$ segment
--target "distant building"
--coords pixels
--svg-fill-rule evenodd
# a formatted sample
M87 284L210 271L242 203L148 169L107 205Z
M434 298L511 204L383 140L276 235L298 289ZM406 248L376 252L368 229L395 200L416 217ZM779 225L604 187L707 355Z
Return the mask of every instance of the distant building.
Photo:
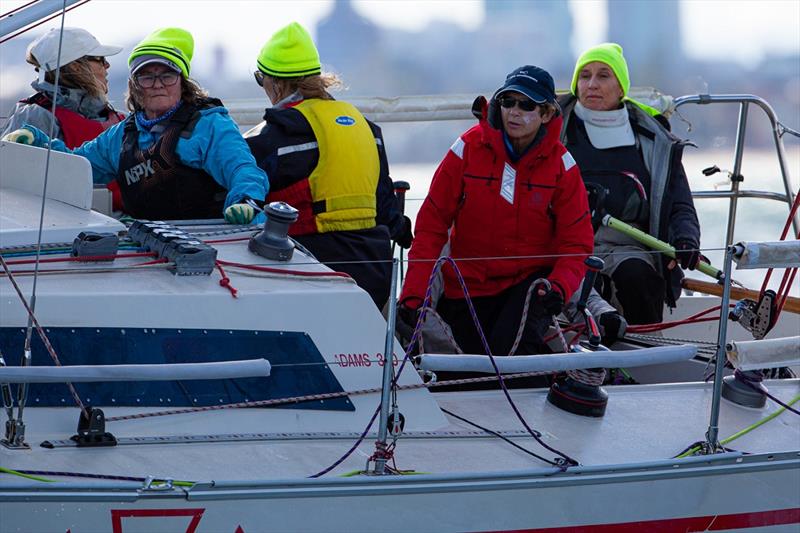
M321 62L324 70L338 74L342 77L346 85L357 84L362 80L369 79L371 87L374 80L376 88L382 88L381 77L375 75L381 72L384 58L383 49L383 31L372 22L359 14L354 8L350 0L335 1L332 12L318 24L315 40L319 49Z
M675 0L646 2L625 0L608 0L608 40L622 45L631 73L631 81L634 86L653 86L668 89L676 74L683 70L686 58L683 48L680 18L680 2Z

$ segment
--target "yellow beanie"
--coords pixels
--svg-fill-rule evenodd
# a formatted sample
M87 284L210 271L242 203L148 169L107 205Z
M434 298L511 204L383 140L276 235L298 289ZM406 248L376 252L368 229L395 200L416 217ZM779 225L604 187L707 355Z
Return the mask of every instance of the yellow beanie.
M156 62L164 64L182 73L184 78L189 78L190 64L193 55L194 41L192 36L186 29L174 28L164 28L156 30L143 39L133 50L128 61L131 76L144 65Z
M592 62L600 62L606 64L612 69L623 91L623 96L627 96L630 89L630 81L627 63L623 55L623 49L618 43L603 43L585 51L579 58L575 66L571 87L572 94L577 95L577 84L580 73L584 66Z
M308 32L298 22L293 22L276 32L262 48L257 60L259 70L270 76L278 78L292 78L321 74L321 66L318 52Z

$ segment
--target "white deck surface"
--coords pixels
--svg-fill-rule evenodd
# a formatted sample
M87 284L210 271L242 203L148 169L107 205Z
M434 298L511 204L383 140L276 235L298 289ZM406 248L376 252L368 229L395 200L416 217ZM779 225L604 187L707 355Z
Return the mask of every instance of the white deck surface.
M145 444L89 449L67 448L45 449L38 446L44 439L65 439L74 432L78 411L73 409L32 409L25 412L31 451L11 451L0 448L0 463L7 468L80 472L135 476L153 476L195 481L262 480L306 477L331 464L349 448L356 438L349 434L334 438L324 435L282 440L277 425L268 421L277 411L244 410L165 417L109 423L107 429L118 437L265 433L273 435L246 442L187 444ZM702 440L707 426L711 398L710 385L696 384L608 387L610 398L605 418L586 418L560 411L545 400L546 390L514 390L511 395L530 425L542 432L545 442L587 465L627 464L670 459L696 440ZM464 473L493 472L547 466L495 437L480 436L481 432L458 420L451 420L447 426L425 437L413 434L399 440L395 454L398 468L433 473ZM517 432L522 429L500 391L435 393L438 404L457 414L498 432ZM786 412L727 446L736 450L751 453L790 451L800 449L800 416ZM770 400L764 409L743 408L723 401L719 435L723 439L762 419L778 407ZM332 475L362 468L375 447L372 435ZM800 393L800 380L767 383L770 390L786 401ZM514 441L547 458L555 457L528 437L516 437ZM321 413L295 412L291 415L312 419ZM3 475L0 484L24 482ZM378 395L370 395L370 404L377 405ZM107 417L119 410L106 409ZM471 432L454 436L450 432Z

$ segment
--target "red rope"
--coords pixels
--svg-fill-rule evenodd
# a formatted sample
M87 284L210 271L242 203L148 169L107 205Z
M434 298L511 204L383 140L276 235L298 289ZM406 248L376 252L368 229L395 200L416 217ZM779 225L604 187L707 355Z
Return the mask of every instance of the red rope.
M263 266L245 264L221 260L218 260L217 263L222 265L250 270L279 274L300 276L305 277L332 277L330 276L352 279L347 273L332 271L334 272L313 272L289 270Z
M709 317L705 318L700 318L686 319L674 321L640 325L629 325L626 331L632 333L642 333L658 331L686 324L712 321L719 320L719 317Z
M153 257L157 255L153 252L135 252L124 254L94 256L72 257L46 258L26 260L9 260L5 262L9 265L19 265L41 263L72 262L89 262L112 261L118 258Z
M781 241L785 240L791 226L795 214L800 206L800 191L799 189L792 204L791 208L780 237ZM768 269L761 287L760 292L762 296L767 288L773 270L773 268ZM800 239L800 233L796 238Z
M230 279L226 274L222 267L221 263L218 259L215 264L220 273L221 277L219 285L229 290L233 298L237 298L238 290L231 286Z

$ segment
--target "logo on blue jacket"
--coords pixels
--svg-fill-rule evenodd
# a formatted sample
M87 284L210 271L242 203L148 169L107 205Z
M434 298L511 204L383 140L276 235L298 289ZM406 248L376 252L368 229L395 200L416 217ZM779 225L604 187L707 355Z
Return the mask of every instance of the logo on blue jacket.
M335 119L335 120L337 124L345 126L350 126L356 123L355 119L349 116L340 116Z

